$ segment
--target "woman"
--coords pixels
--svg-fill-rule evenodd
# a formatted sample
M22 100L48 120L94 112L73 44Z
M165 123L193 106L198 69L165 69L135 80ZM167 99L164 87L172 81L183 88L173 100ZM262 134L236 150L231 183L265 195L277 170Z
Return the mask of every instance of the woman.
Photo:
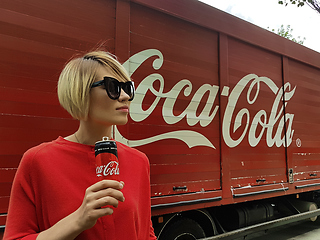
M60 137L52 142L44 143L29 150L24 154L14 180L10 201L4 239L17 239L58 240L71 239L142 240L156 239L151 224L150 195L149 165L147 157L142 153L117 142L121 181L107 180L98 181L95 172L94 144L105 136L111 137L112 125L121 125L126 124L130 103L134 96L134 88L129 76L121 65L111 54L101 51L96 51L70 61L63 70L60 76L58 84L58 95L60 103L72 116L80 121L79 129L73 134L64 138Z

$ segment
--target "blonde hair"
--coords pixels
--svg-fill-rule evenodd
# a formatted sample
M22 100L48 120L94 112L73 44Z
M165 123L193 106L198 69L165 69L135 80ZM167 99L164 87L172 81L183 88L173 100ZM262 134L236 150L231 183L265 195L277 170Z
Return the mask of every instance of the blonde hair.
M120 79L124 81L131 81L127 72L124 68L112 54L104 51L94 51L86 54L82 57L78 57L71 60L66 64L60 75L58 83L58 95L59 101L62 107L67 110L72 117L79 120L83 120L87 119L90 104L89 95L91 86L96 78L97 70L101 67L105 67L109 69Z

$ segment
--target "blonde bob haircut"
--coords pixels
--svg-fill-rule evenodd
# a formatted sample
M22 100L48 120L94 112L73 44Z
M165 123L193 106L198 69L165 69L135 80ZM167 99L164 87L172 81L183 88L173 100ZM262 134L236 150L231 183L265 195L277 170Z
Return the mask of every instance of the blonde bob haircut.
M67 110L72 117L79 120L86 120L88 116L90 102L89 97L91 85L93 84L96 79L97 71L100 67L104 67L110 69L120 81L131 81L131 80L127 72L121 64L117 60L115 56L105 51L94 51L86 54L82 57L78 57L71 60L66 64L60 75L58 83L58 95L59 101L62 107Z

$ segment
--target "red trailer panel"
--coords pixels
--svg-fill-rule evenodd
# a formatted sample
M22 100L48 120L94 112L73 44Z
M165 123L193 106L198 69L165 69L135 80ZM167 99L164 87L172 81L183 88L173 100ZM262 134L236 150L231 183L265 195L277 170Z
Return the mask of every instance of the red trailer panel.
M0 156L0 226L4 226L12 181L22 155L27 149L44 141L50 141L60 135L65 136L75 131L77 125L59 105L56 94L56 84L62 66L72 55L93 49L98 44L104 42L109 51L116 54L129 72L136 86L136 97L131 106L129 123L125 126L115 127L114 133L117 140L145 152L150 160L151 174L152 210L160 238L162 232L168 231L169 223L179 211L181 216L197 221L202 218L200 213L205 213L208 219L215 206L229 205L251 201L253 205L258 200L320 190L319 110L320 94L320 54L232 16L194 0L98 0L38 1L1 0L0 7L0 128L1 133Z

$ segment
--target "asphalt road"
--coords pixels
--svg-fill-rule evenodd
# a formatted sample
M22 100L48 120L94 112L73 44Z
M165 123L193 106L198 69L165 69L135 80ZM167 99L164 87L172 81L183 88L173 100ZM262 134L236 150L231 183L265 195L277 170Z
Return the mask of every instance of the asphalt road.
M242 239L249 240L320 240L320 221L318 220L314 222L309 221L305 221L291 224L268 230L265 232L261 232L249 235L245 238L238 238L234 240L238 240Z

